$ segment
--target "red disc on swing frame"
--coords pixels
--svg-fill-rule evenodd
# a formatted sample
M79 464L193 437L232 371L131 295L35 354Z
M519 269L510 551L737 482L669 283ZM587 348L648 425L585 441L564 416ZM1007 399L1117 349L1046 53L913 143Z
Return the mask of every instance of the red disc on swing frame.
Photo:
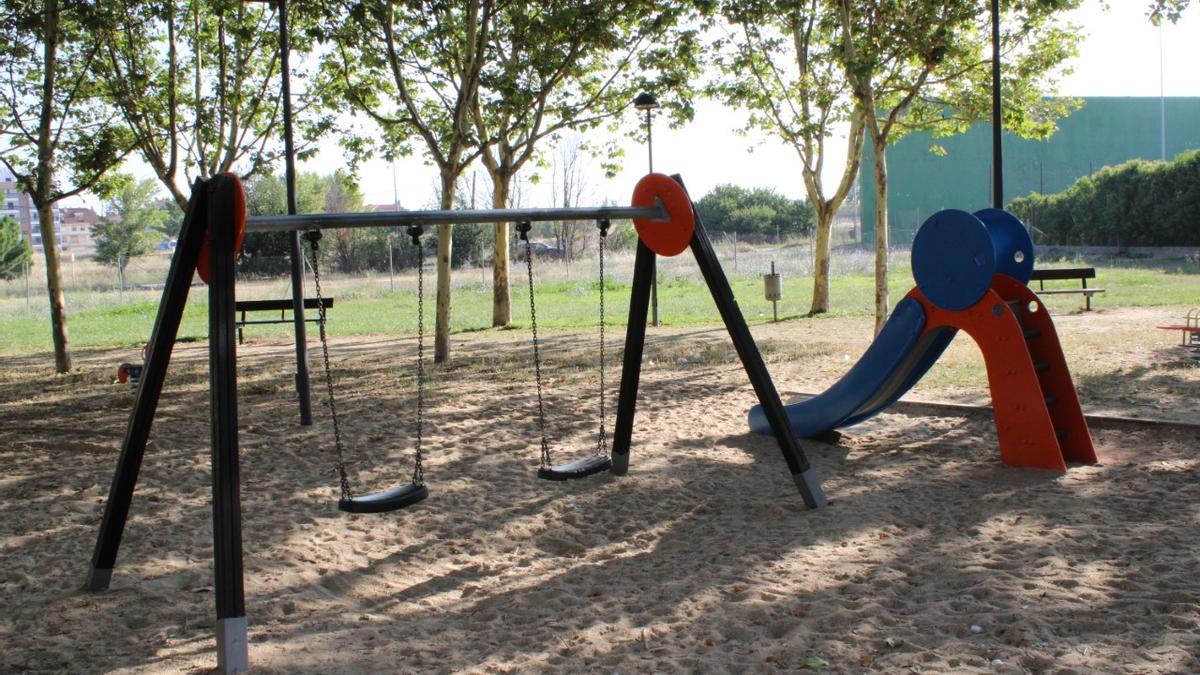
M246 232L246 195L242 183L236 174L231 172L223 175L233 180L234 184L234 242L233 251L235 256L241 251ZM207 235L203 241L197 259L197 272L204 282L208 284L209 268L209 243Z
M691 200L683 186L670 177L663 174L651 173L640 179L633 192L632 203L633 207L651 207L660 202L667 212L667 221L645 218L634 218L634 224L639 237L646 246L659 255L666 257L677 255L687 248L694 232L695 220Z

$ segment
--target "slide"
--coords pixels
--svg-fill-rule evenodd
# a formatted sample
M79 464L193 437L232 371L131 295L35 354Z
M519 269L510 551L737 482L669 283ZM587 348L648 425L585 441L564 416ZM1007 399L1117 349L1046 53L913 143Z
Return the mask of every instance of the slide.
M790 425L800 437L813 437L837 428L858 423L876 414L894 403L923 376L948 346L957 331L951 328L936 330L923 335L926 324L925 311L920 302L909 296L899 302L880 333L855 365L836 383L823 393L804 401L785 406ZM760 406L754 406L749 413L749 426L754 433L770 434L769 425Z
M984 357L1002 462L1012 466L1065 471L1068 461L1095 463L1096 457L1089 430L1050 314L1027 284L1033 272L1033 243L1026 228L1015 216L998 209L984 209L973 213L949 208L931 215L917 232L912 245L912 271L916 285L895 308L886 324L855 365L833 386L810 399L784 406L787 424L801 437L818 437L827 432L864 421L892 405L925 375L960 331L970 335ZM760 405L749 410L749 426L755 433L770 433L769 423Z

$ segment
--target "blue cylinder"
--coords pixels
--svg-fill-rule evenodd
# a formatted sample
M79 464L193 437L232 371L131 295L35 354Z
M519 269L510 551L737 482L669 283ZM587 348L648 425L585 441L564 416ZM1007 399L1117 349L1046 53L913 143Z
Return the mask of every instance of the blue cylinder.
M992 278L997 269L996 251L989 230L979 218L965 210L947 209L934 214L925 221L915 236L912 246L912 271L917 286L930 302L939 307L950 310L963 310L977 303L991 286Z
M992 208L984 208L973 213L984 223L993 242L996 261L996 271L1014 278L1024 284L1028 284L1034 267L1034 253L1033 242L1025 225L1014 215L1004 210Z

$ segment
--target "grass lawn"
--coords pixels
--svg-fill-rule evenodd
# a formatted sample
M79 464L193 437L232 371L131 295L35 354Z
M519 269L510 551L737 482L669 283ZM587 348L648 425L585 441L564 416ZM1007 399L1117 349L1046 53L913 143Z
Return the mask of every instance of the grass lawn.
M1095 286L1108 289L1092 303L1099 310L1129 306L1200 305L1200 264L1196 260L1162 260L1098 261ZM116 293L89 292L67 296L70 344L77 347L140 347L149 337L158 303L156 291L127 292L120 301ZM416 332L415 280L411 276L399 279L396 291L389 291L385 279L331 279L328 285L338 302L331 312L330 332L340 336ZM539 325L548 328L589 328L598 322L598 282L552 280L536 285ZM44 297L34 296L27 309L25 297L0 299L0 353L11 354L51 351L49 324ZM703 282L688 275L660 274L659 291L660 320L666 325L685 326L720 323L718 312ZM487 330L491 324L491 286L460 272L452 296L452 332ZM831 282L831 317L871 315L873 305L873 278L866 274L835 276ZM770 321L772 305L763 299L763 284L758 276L736 276L730 280L743 312L751 323ZM808 310L812 290L811 277L784 277L784 298L779 307L780 319L800 317ZM183 340L204 340L207 333L207 296L203 287L194 287L180 333ZM609 281L606 294L608 325L624 325L628 314L629 283ZM514 329L528 328L529 298L520 268L514 266L512 300ZM275 297L287 286L277 280L240 285L241 297ZM909 267L895 265L890 276L892 305L913 285ZM1050 295L1046 300L1051 309L1062 313L1082 306L1081 295ZM268 337L290 334L290 324L248 327L247 338ZM432 333L434 306L432 284L427 284L426 331ZM1047 264L1065 266L1096 263L1076 261ZM1074 287L1074 282L1060 282L1053 287Z

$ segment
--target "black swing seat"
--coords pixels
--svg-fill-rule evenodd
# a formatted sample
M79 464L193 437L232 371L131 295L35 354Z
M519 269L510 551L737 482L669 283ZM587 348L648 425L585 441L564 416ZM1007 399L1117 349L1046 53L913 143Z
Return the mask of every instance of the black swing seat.
M583 478L598 473L610 470L612 466L612 460L607 456L593 456L566 464L555 466L538 468L538 478L554 481L563 481Z
M427 488L424 484L411 483L384 491L339 500L338 507L341 511L360 514L371 513L382 513L398 510L417 503L427 498L429 493Z

